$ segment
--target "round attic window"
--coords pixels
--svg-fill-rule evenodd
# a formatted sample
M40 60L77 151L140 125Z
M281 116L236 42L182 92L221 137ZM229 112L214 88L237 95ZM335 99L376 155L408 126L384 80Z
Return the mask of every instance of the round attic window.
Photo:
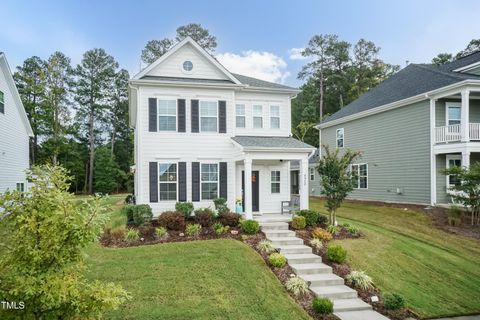
M188 72L192 71L193 67L193 63L191 61L187 60L188 61L183 62L183 69Z

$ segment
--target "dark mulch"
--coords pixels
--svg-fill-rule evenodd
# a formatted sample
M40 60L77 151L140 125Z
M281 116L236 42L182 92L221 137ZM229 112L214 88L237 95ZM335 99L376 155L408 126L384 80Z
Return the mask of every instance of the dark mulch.
M338 226L339 229L337 233L332 235L334 240L352 239L356 239L361 237L361 233L359 234L355 234L355 235L348 232L347 229L342 226ZM312 238L311 234L312 232L316 227L308 227L304 229L300 230L294 230L294 229L290 227L290 230L296 231L296 235L304 240L304 242L309 242Z

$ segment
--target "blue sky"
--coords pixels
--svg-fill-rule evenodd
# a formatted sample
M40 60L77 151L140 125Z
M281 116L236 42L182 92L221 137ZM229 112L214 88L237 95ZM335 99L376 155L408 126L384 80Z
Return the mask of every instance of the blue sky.
M121 66L133 73L138 72L141 51L148 40L174 36L176 27L191 22L197 22L208 28L217 38L218 46L216 51L219 59L232 71L297 86L302 83L295 78L305 60L291 59L292 48L303 48L314 34L333 33L350 42L365 38L374 42L381 47L380 57L386 61L404 66L406 60L413 62L428 62L439 52L456 52L464 48L472 38L480 38L480 28L478 24L480 0L434 1L315 1L307 0L285 1L252 1L248 0L232 1L188 1L184 0L158 1L91 1L47 1L25 1L3 0L1 7L2 17L0 21L0 51L6 52L12 69L29 56L36 55L45 58L55 50L63 51L71 58L73 63L78 63L84 51L97 47L103 47L118 60Z

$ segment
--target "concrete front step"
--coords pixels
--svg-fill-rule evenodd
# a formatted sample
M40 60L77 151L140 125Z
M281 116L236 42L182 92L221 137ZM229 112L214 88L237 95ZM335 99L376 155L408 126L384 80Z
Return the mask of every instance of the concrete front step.
M324 286L343 285L344 283L344 279L332 273L327 273L323 274L310 274L302 275L301 278L302 278L309 283L311 287Z
M265 232L266 237L272 240L277 237L293 237L295 236L295 232L290 230L270 230L266 229L268 230L263 230L264 234Z
M294 264L313 263L321 263L323 259L319 256L312 253L305 253L303 254L285 254L285 258L286 257L289 264Z
M339 299L333 300L334 308L334 312L356 311L367 310L371 310L372 306L369 304L358 298L353 298L351 299Z
M372 310L365 310L361 311L354 311L340 312L336 312L333 314L342 320L364 320L368 319L369 320L389 320L388 318L384 316L379 313Z
M290 265L296 274L300 276L303 275L310 274L331 273L333 269L329 266L325 264L321 263L305 263L303 264L290 264Z
M264 222L288 222L292 220L292 217L289 215L271 215L265 214L265 215L254 217L254 220L257 220L259 223Z
M303 240L299 238L295 237L276 237L269 239L275 247L277 247L281 245L301 245L303 244Z
M337 285L333 286L310 286L310 290L312 290L317 296L321 297L325 297L333 300L336 299L342 299L357 298L357 294L356 290L344 285Z
M288 227L288 223L284 222L259 222L260 228L261 226L262 231L273 230L288 230L289 226Z
M312 253L312 248L308 246L304 245L281 245L277 247L276 247L280 252L281 253L285 255L286 254L295 254Z

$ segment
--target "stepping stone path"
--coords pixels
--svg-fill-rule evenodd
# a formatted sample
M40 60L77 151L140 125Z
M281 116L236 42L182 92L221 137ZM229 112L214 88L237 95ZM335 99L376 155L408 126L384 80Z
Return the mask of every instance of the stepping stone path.
M264 214L264 215L253 218L258 221L267 239L271 241L274 247L278 249L287 259L288 263L297 275L309 283L310 290L318 297L326 297L333 301L334 307L334 314L342 320L358 320L362 319L377 320L387 320L389 319L373 310L371 305L358 298L356 290L349 287L344 284L344 279L334 274L331 267L323 263L321 257L312 253L312 248L303 244L303 239L296 237L295 232L288 229L288 222L292 219L289 214L282 215L278 214Z

